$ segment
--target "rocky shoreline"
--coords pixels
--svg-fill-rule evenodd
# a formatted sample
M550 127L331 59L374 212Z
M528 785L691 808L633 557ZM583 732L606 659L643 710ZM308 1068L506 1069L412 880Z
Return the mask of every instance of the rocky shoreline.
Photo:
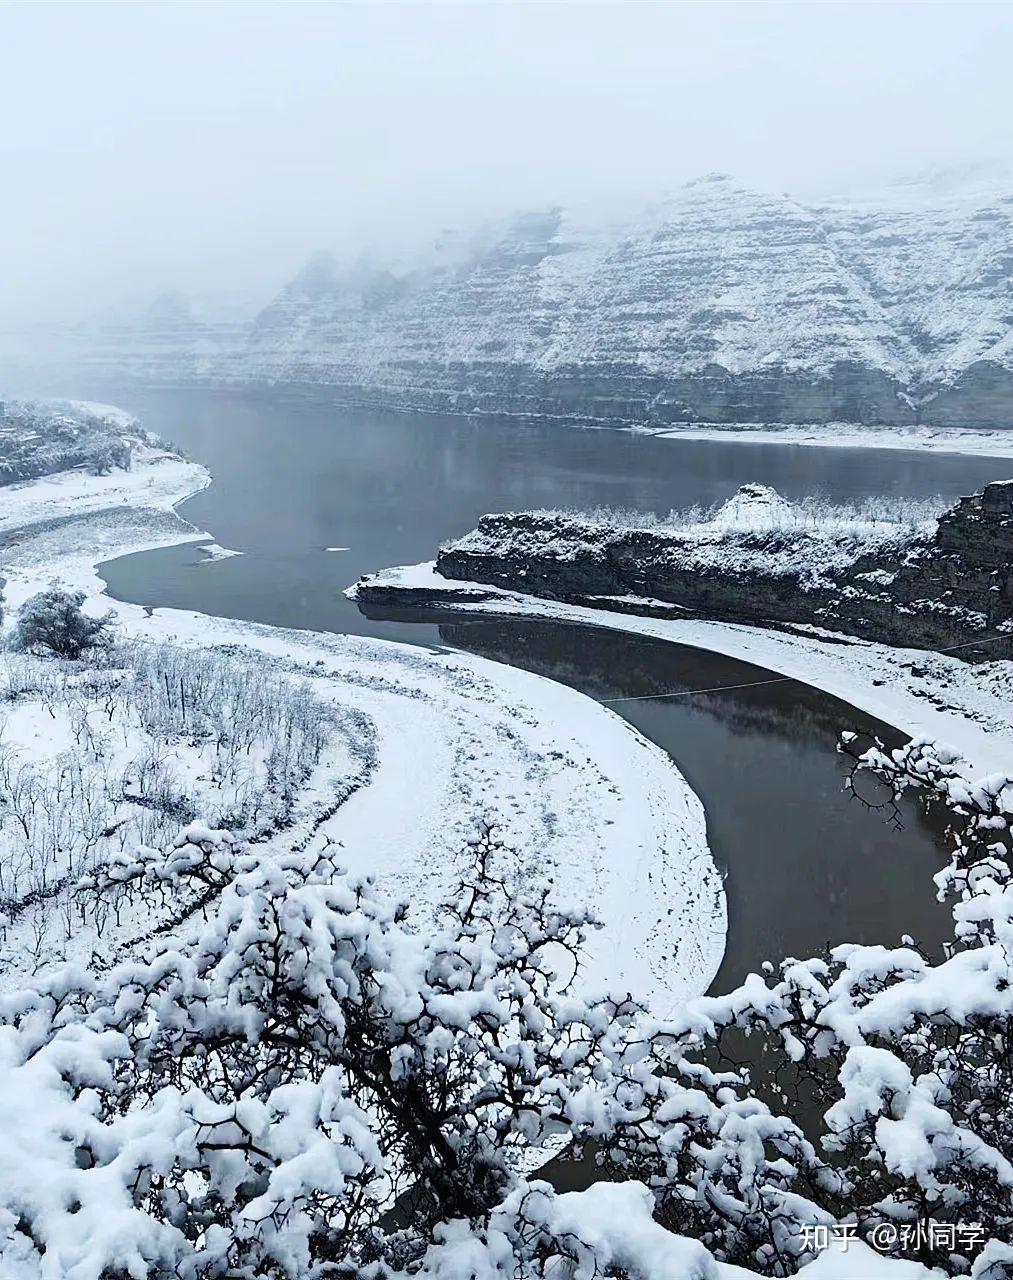
M869 427L983 430L1008 429L1013 392L1013 373L996 362L980 361L962 371L958 380L914 384L853 361L843 361L817 373L776 366L757 370L733 371L719 364L681 375L648 371L633 365L576 365L547 372L521 365L507 367L479 360L443 363L433 360L418 364L408 361L370 381L357 380L354 370L324 369L310 361L282 379L280 385L325 389L334 402L383 410L405 410L508 422L553 421L560 425L662 429L707 422L732 427L757 421L775 426L842 423ZM249 379L240 372L236 380L241 385Z
M969 658L986 642L985 656L1004 656L1006 632L1013 646L1013 481L999 481L941 515L935 528L872 528L793 526L779 510L763 516L779 498L758 486L746 486L737 497L738 524L726 508L711 521L679 528L636 527L568 513L526 512L483 516L474 532L441 548L433 573L413 587L411 581L375 574L356 585L356 597L362 607L436 608L481 602L505 591L566 603L660 618L701 618L738 623L811 626L882 643L937 650L966 646Z

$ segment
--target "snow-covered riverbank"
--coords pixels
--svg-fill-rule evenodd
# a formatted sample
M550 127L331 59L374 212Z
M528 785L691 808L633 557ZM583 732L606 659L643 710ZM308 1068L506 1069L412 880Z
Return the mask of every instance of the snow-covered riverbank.
M709 853L702 807L666 754L605 708L551 681L479 658L336 635L289 631L173 610L150 610L109 600L95 566L111 556L205 537L175 515L175 505L210 481L204 469L157 451L141 450L133 471L100 477L74 473L0 491L0 535L8 612L54 578L86 593L86 610L111 610L120 633L133 638L236 648L242 656L306 678L315 696L368 719L375 737L375 765L369 777L319 830L318 839L340 841L351 869L373 873L393 894L436 905L458 882L465 842L478 821L490 820L513 851L519 875L550 876L561 899L591 903L604 925L592 938L586 982L616 984L650 998L660 1012L707 986L721 959L726 924L723 889ZM212 560L200 572L216 572Z
M5 594L9 610L18 606L27 595L54 576L92 592L100 581L93 567L105 557L209 538L176 514L176 507L212 482L204 467L161 449L142 444L135 449L133 469L96 476L75 470L0 488L0 564L8 581Z
M672 607L647 600L626 599L620 603L624 611L567 604L475 583L460 582L442 577L431 562L384 571L349 589L349 596L364 599L379 588L385 603L393 605L401 595L407 605L494 616L539 617L610 628L715 652L755 664L778 675L808 683L914 736L925 735L952 745L978 770L1013 772L1013 664L1004 660L970 666L955 656L875 644L809 628L778 630L699 619L651 617L652 605L670 615Z
M1013 431L1005 427L992 430L920 426L914 427L865 427L849 423L790 425L744 423L731 425L701 423L668 428L632 428L635 432L663 439L680 440L715 441L726 443L791 445L813 447L903 450L1013 459Z

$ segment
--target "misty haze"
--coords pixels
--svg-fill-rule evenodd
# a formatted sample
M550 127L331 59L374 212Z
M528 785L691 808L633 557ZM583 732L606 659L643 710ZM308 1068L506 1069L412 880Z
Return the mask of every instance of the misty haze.
M173 3L0 4L0 1096L0 1280L713 1280L804 1275L806 1280L1013 1280L1013 3Z

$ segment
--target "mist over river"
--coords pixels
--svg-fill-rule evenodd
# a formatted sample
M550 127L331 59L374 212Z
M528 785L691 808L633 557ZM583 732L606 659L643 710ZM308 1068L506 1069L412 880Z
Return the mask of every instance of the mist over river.
M724 500L745 482L762 481L791 499L818 492L835 501L876 494L953 499L1013 472L1013 463L994 459L910 452L662 440L626 432L496 423L342 408L315 397L245 392L157 391L105 386L74 391L126 408L212 470L214 485L183 504L182 515L241 556L209 561L192 543L109 561L101 570L113 597L146 605L176 607L276 625L360 634L410 643L463 649L547 675L601 699L747 683L767 674L749 664L642 637L543 621L367 618L341 592L361 574L391 565L432 559L441 540L467 532L485 512L542 507L612 506L666 514L673 507ZM841 791L847 767L834 748L842 728L884 729L864 714L801 683L787 683L662 701L623 702L614 709L670 753L706 806L711 849L726 875L730 931L725 959L713 987L724 991L766 959L810 954L831 941L895 942L903 932L932 945L950 935L950 914L935 902L932 878L943 858L939 832L909 803L900 833Z

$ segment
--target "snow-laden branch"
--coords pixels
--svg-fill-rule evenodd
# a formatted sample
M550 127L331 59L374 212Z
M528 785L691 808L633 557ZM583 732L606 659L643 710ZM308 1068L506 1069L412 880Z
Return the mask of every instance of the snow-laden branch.
M929 1280L930 1275L1008 1276L1013 1218L1013 889L1008 886L1009 780L973 780L957 756L922 740L894 752L848 740L857 775L877 775L890 795L911 785L948 810L953 858L938 887L953 903L957 927L949 955L927 956L915 946L840 946L820 957L768 966L727 996L697 999L676 1019L660 1023L626 993L578 996L572 982L590 919L512 881L492 831L475 836L469 870L436 925L384 900L369 882L343 876L329 851L267 857L221 831L192 826L166 855L144 849L79 886L86 895L209 892L207 911L179 930L171 947L94 973L65 966L0 1002L0 1233L15 1280L62 1275L88 1280L125 1276L302 1278L392 1272L449 1280L499 1275L724 1279L740 1272ZM566 1196L521 1175L518 1156L560 1135L604 1183ZM854 1240L846 1260L818 1253L819 1232L835 1229Z

